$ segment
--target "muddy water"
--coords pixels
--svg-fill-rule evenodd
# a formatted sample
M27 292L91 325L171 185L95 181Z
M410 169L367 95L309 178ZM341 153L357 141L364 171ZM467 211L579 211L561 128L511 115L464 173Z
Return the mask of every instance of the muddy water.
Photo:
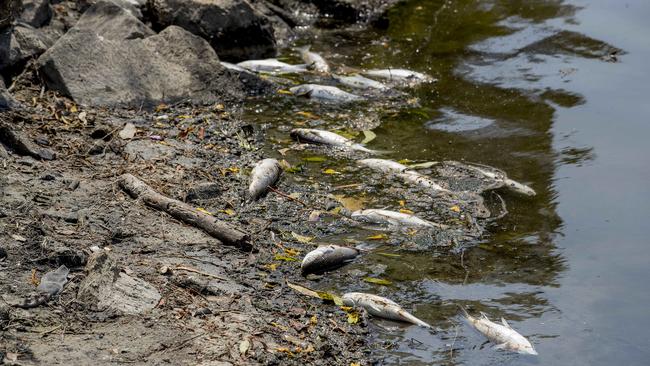
M539 194L532 198L503 193L510 214L491 224L483 238L455 251L440 249L406 251L389 243L366 243L375 249L361 261L310 285L339 292L363 291L381 294L397 301L437 328L436 332L390 322L372 321L377 356L385 364L438 364L643 365L650 358L650 321L646 311L650 302L650 248L644 227L650 213L650 161L649 126L650 44L650 4L646 1L408 1L390 12L390 25L386 30L319 32L312 46L334 64L365 68L404 67L434 75L440 82L406 91L413 99L384 107L370 106L325 107L284 97L272 102L255 101L250 107L250 116L269 128L269 155L279 156L277 149L289 146L287 130L295 125L344 130L372 129L378 136L368 147L393 151L386 157L418 161L464 160L491 165L505 170L511 177L530 184ZM531 340L541 356L534 358L495 351L460 318L457 303L496 319L504 316L514 328ZM292 177L299 184L312 184L316 179L331 187L367 180L345 157L329 157L323 162L304 163L303 170ZM365 195L366 205L399 208L398 202L387 202L380 188ZM344 237L318 238L325 242L363 240L373 233L351 229ZM361 281L368 275L392 281L392 286L382 286ZM285 158L294 164L316 152L289 153ZM318 121L295 113L304 110L321 117ZM337 175L322 174L327 167L344 173Z

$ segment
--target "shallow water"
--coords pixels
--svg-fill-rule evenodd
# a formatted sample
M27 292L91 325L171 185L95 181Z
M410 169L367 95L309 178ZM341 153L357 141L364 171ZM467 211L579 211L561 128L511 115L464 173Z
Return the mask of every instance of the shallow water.
M465 160L494 166L534 188L539 195L531 198L504 192L509 214L491 224L483 238L460 251L441 250L405 251L389 243L371 242L376 248L359 262L311 285L339 292L364 291L388 296L437 328L436 332L386 321L372 321L372 330L377 334L375 355L385 364L552 365L646 365L650 356L650 321L646 311L650 302L650 248L643 224L650 215L650 144L645 143L649 132L650 36L649 1L421 1L411 0L390 12L390 26L384 30L345 30L319 34L311 49L324 55L333 65L366 68L404 67L437 77L440 82L407 90L408 98L417 97L418 102L401 100L387 105L323 106L285 96L270 102L253 102L248 113L270 129L269 155L280 156L276 149L289 146L287 130L299 126L345 130L372 129L377 135L368 148L393 151L386 157L397 160ZM482 337L462 321L456 304L466 305L472 312L485 311L492 319L506 318L514 328L530 339L541 356L535 358L492 350ZM355 164L345 157L329 158L325 162L306 163L298 176L336 186L357 183L367 177L348 167ZM362 240L374 232L352 228L347 236L318 239L327 243L350 239ZM399 208L398 202L388 202L379 188L363 197L370 203ZM324 155L318 152L288 153L286 159L295 165L305 156ZM367 274L392 281L391 287L362 282ZM298 115L296 111L308 111L322 120ZM327 167L344 173L339 175L322 174ZM380 255L392 252L400 257Z

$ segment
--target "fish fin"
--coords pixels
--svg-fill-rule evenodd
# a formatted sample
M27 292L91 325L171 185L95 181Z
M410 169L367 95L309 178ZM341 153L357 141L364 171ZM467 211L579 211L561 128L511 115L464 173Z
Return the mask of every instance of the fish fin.
M501 317L501 321L502 325L510 329L513 329L506 320L505 318Z
M492 347L493 349L498 350L505 350L507 346L507 343L502 343L498 344Z
M471 316L467 311L462 305L457 305L462 312L465 317L469 319L470 317L471 319Z
M374 305L370 304L368 304L367 307L371 309L373 309L371 310L377 313L381 313L382 311L381 309Z

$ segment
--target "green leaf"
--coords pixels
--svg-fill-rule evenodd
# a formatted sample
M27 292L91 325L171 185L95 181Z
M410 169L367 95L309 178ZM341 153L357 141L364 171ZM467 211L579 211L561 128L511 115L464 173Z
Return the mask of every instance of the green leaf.
M363 133L365 137L361 144L366 144L375 139L376 138L376 134L373 132L369 130L364 130Z
M296 258L280 254L276 254L274 258L275 260L284 261L289 261L291 262L295 261L299 261Z
M378 278L366 277L362 279L366 282L367 282L375 284L387 286L392 285L392 282L388 280Z
M323 162L327 161L327 158L319 156L314 156L310 157L305 157L301 160L308 162Z

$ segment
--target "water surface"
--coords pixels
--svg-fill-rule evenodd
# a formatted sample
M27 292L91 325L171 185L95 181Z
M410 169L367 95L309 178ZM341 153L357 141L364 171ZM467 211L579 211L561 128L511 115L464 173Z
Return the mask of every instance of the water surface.
M484 237L461 250L406 251L385 242L359 262L318 282L315 286L336 291L366 291L391 297L437 328L438 332L381 321L372 322L377 355L384 364L515 365L645 365L650 357L650 323L647 310L650 299L650 248L644 226L650 215L650 145L646 141L650 133L648 96L650 81L650 3L646 1L411 1L392 9L388 29L371 31L351 29L321 33L311 47L336 65L360 68L404 67L436 76L439 82L406 91L418 101L383 107L372 106L322 107L303 101L257 102L250 115L271 126L270 155L284 145L288 128L303 125L342 130L372 129L377 135L370 148L392 150L388 158L420 161L441 160L465 160L499 167L517 180L530 184L539 194L532 198L502 191L510 214L490 225ZM461 320L457 304L468 306L473 312L483 311L496 320L504 316L514 328L531 340L541 356L533 358L492 350L482 337ZM315 177L333 185L351 184L365 178L345 169L350 160L334 159L318 164L309 164L300 175ZM392 286L371 285L360 280L364 273L393 281ZM365 239L368 233L351 230L348 236L328 240ZM380 191L366 199L398 208L398 202L385 202ZM340 176L326 176L321 173L326 167L348 172ZM318 121L294 114L306 110L323 118ZM377 252L397 253L399 257L383 256Z

